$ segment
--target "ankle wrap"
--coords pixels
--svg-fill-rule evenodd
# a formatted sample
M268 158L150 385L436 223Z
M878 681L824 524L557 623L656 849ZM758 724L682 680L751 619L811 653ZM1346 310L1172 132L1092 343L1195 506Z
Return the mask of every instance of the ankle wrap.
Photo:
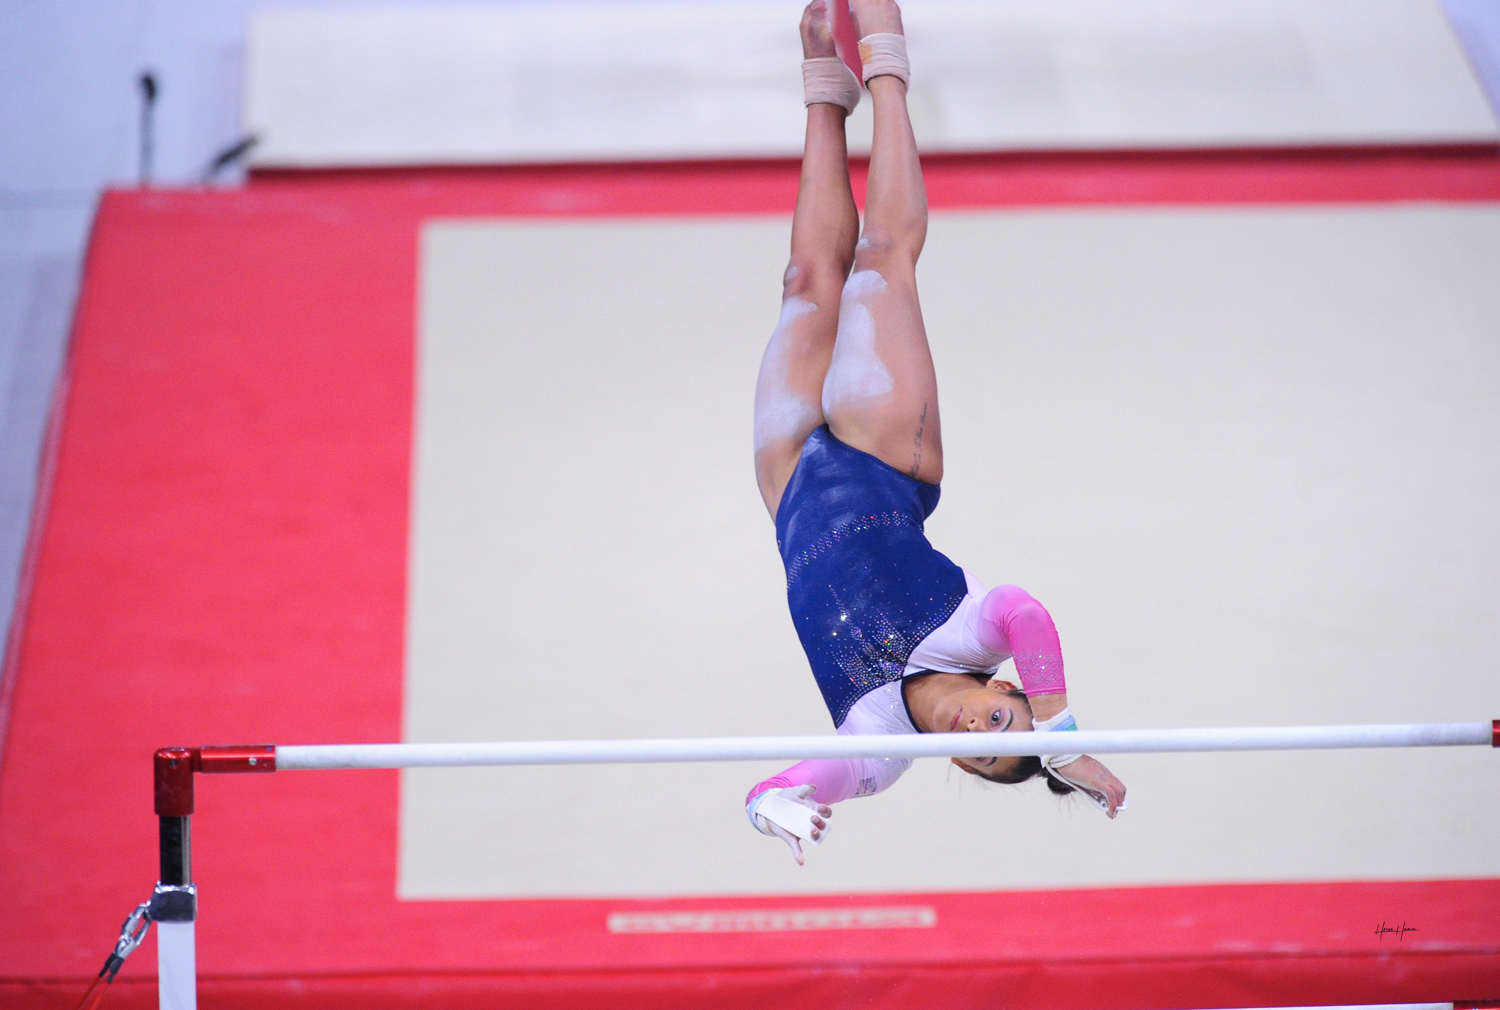
M862 89L859 81L846 63L838 56L805 59L802 64L805 105L824 103L837 105L852 113L860 100Z
M859 41L859 53L863 68L863 80L867 83L876 76L887 75L896 77L908 85L910 74L905 35L890 33L877 33L866 36Z

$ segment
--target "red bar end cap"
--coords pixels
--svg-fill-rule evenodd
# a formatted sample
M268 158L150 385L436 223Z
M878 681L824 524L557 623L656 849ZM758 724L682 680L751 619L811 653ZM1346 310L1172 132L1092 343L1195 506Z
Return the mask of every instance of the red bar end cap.
M1500 748L1500 719L1492 720L1492 747Z
M181 747L168 747L157 750L154 756L155 811L158 816L177 817L187 817L192 815L194 808L193 776L198 757L194 749Z

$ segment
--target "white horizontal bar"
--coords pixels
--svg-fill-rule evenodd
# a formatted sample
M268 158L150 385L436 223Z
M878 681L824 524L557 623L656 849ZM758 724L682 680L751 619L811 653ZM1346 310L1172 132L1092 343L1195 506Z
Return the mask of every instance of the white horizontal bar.
M1454 1004L1450 1002L1438 1003L1373 1004L1349 1005L1264 1008L1242 1008L1242 1010L1454 1010Z
M1287 1007L1271 1008L1241 1008L1241 1010L1454 1010L1454 1004L1450 1002L1440 1003L1373 1004L1324 1006Z
M277 746L276 759L278 770L731 761L903 757L969 757L1042 755L1066 753L1129 753L1489 745L1493 736L1490 722L1463 723L1085 731L1057 733L952 733L901 735L767 737Z

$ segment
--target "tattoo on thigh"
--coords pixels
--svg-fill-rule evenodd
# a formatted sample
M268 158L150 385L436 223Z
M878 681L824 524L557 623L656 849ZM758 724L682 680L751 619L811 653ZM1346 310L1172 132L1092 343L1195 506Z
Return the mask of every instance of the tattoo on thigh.
M923 439L925 430L925 422L928 410L928 405L924 403L915 435L913 441L913 462L909 471L909 477L916 479L920 471L922 456Z

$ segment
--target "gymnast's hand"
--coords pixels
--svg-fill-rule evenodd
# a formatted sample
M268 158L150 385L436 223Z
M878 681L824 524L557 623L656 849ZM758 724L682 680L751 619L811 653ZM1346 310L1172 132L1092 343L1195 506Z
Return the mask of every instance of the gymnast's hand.
M1057 770L1056 774L1088 796L1105 811L1110 818L1114 818L1118 811L1125 808L1126 789L1122 782L1101 763L1093 758L1085 755Z
M810 812L810 839L818 844L828 829L827 819L833 814L830 806L817 804L812 798L817 788L809 783L791 788L777 788L760 795L775 794L782 799L806 807ZM754 824L762 833L778 837L787 843L799 865L804 865L804 857L799 837L758 811L753 814Z

